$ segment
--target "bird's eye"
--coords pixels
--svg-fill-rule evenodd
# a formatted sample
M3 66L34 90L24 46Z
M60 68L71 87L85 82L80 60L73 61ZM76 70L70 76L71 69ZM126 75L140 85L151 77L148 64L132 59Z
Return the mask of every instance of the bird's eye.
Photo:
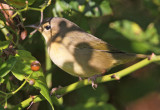
M52 26L48 25L44 27L46 30L50 30L52 28L50 27Z

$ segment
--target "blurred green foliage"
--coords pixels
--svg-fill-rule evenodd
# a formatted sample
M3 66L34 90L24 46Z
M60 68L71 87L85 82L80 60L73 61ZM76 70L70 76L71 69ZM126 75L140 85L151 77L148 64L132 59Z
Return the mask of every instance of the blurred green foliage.
M15 1L11 0L3 0L6 2L10 5L17 8L24 8L26 4L26 0L13 0ZM32 5L35 1L36 0L27 0L29 5Z
M152 54L150 53L160 54L160 9L160 0L52 0L50 5L44 10L44 18L49 17L63 17L70 20L80 26L84 30L100 38L114 46L114 47L127 52L135 53ZM79 89L71 93L64 96L62 101L57 102L60 104L54 104L56 110L125 110L133 102L135 102L139 99L141 99L148 94L159 90L159 76L159 64L152 64L144 68L135 72L131 75L124 78L119 81L104 83L106 84L100 84L96 90L92 90L90 86ZM46 81L50 89L53 87L66 86L78 80L78 78L73 77L61 70L53 64L50 61L45 49L45 43L43 37L37 31L33 36L29 35L32 29L28 29L28 36L25 40L21 40L16 48L22 53L17 59L11 55L5 62L0 58L0 90L6 91L8 92L16 88L20 85L20 81L16 80L22 80L26 77L23 74L27 75L31 70L29 70L31 60L36 58L41 63L44 74L48 80L46 80L36 79L44 82L43 86L38 84L34 85L43 90L45 87L44 96L50 97L45 94L47 94ZM27 10L27 11L22 12L22 17L25 18L24 25L32 24L40 21L40 12ZM21 91L21 94L28 94L26 95L20 95L19 99L16 103L13 96L8 102L9 106L17 104L27 98L31 94L33 94L35 89L29 86L29 88ZM0 30L0 50L7 48L9 44L9 40L5 40L5 35ZM34 8L41 7L45 4L45 0L37 0L29 1L29 6ZM25 7L23 6L17 6L17 1L20 4L26 0L18 0L14 1L10 0L6 0L14 7L18 9ZM34 105L38 110L49 109L49 104L45 104L48 102L40 102L40 105ZM128 66L133 63L116 67L107 73L108 74L117 71ZM42 75L42 69L40 73L34 74L33 78L37 78L37 75ZM1 20L5 21L1 13ZM49 101L51 98L45 98ZM13 78L14 75L17 78ZM7 29L10 28L6 26ZM30 53L26 52L29 51ZM12 77L11 72L13 75ZM10 86L15 85L17 86Z

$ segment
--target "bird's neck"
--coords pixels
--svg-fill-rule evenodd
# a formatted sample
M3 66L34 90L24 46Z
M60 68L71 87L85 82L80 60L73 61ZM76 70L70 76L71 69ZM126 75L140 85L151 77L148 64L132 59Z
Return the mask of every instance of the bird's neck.
M49 38L44 36L47 46L48 47L53 44L56 43L61 43L62 42L62 38L60 36L54 37L53 36Z
M48 36L42 33L43 36L46 42L46 45L48 43L49 39L49 37L46 37Z

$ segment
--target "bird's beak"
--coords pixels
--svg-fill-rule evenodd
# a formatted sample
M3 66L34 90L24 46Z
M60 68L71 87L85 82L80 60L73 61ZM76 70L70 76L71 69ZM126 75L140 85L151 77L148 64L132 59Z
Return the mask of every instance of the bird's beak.
M33 24L31 25L27 25L24 27L28 27L38 30L40 33L42 31L42 27L38 24Z
M32 25L27 25L24 27L29 27L35 29L39 28L40 27L36 24L30 24Z

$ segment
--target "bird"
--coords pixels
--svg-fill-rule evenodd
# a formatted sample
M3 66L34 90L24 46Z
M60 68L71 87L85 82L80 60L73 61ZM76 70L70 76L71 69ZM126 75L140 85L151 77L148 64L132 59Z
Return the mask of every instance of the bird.
M35 24L27 26L27 27L31 27L37 29L43 36L45 40L47 46L47 50L51 60L53 61L53 63L63 70L71 75L78 77L81 79L83 78L87 78L92 81L92 87L97 89L96 78L101 76L112 68L118 65L122 64L141 58L147 58L147 55L140 54L128 53L121 51L115 48L111 45L95 36L91 34L86 32L77 25L74 23L64 18L58 17L49 17L51 18L46 18L43 22L39 24Z

